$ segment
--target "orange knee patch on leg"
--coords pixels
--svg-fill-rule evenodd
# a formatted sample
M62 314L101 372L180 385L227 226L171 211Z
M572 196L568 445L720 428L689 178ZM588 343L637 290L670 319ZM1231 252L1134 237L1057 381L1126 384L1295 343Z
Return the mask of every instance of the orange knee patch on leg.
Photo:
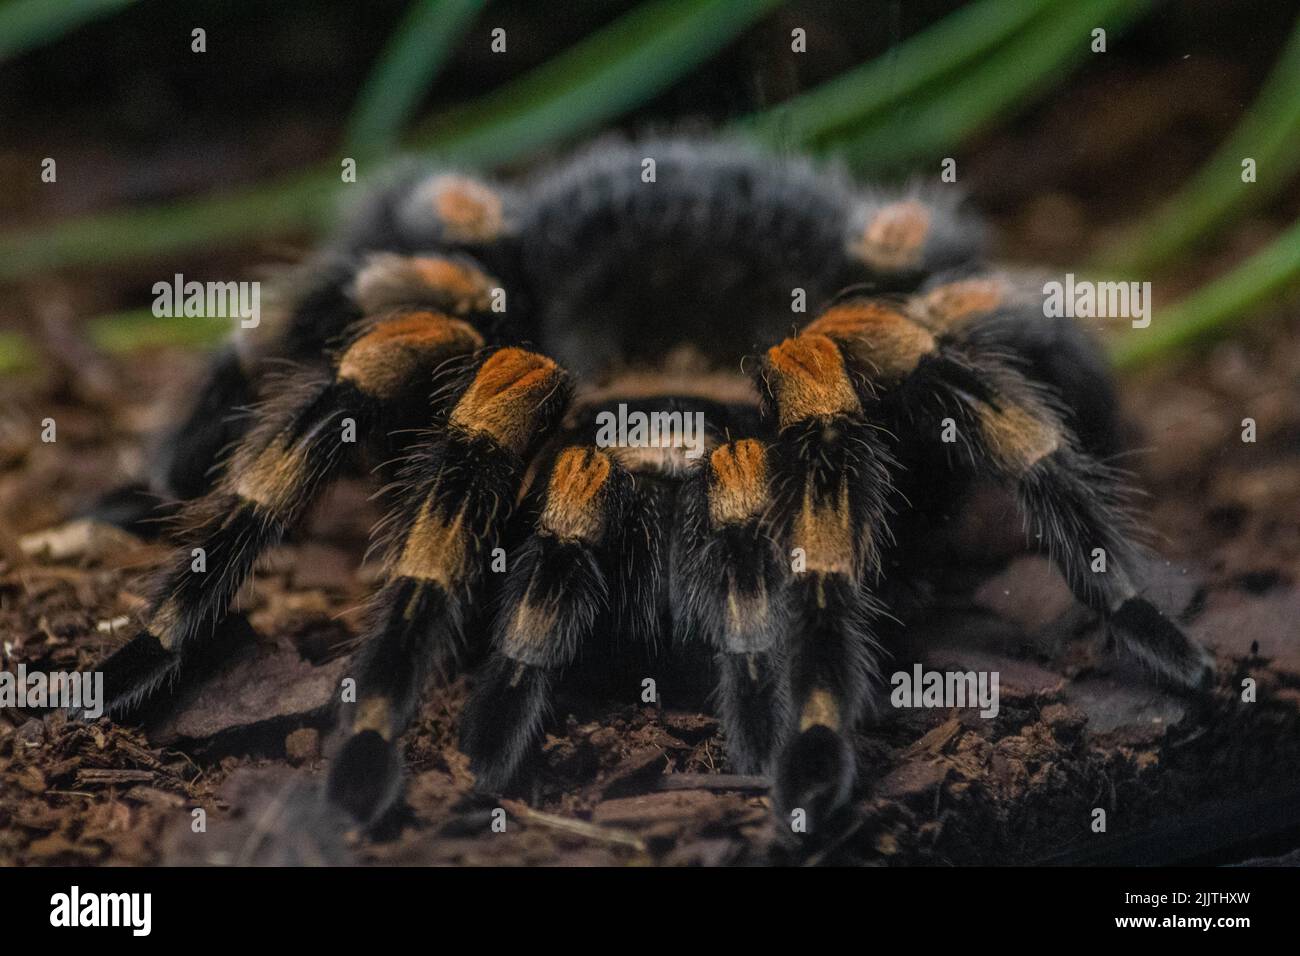
M814 726L823 726L837 731L840 726L840 715L838 703L830 692L822 688L816 688L809 695L803 706L800 717L800 732L805 731Z
M884 382L896 381L911 373L922 358L935 350L936 344L933 335L891 304L877 301L863 300L846 302L830 308L806 328L806 333L825 335L840 345L846 353Z
M849 507L849 492L846 478L842 483L834 500L816 500L810 487L806 488L802 504L794 519L791 542L792 546L803 550L805 571L820 574L834 574L856 579L860 563L857 556Z
M1002 305L1007 298L1008 288L1006 281L995 278L975 278L955 281L935 288L922 297L922 303L925 317L935 329L942 331L950 330L974 318L991 313Z
M339 380L349 382L365 393L381 399L391 399L414 386L420 386L436 366L448 358L469 353L483 346L483 337L466 322L433 312L420 311L380 322L350 345L340 359L337 375Z
M462 511L449 518L436 509L431 498L424 503L407 535L393 569L395 576L435 582L450 592L465 579L469 541Z
M441 176L432 183L432 198L434 211L446 230L447 235L452 241L475 242L492 242L502 233L504 222L502 201L496 193L481 183L463 176Z
M145 629L157 639L159 643L164 649L172 650L179 636L178 628L181 617L180 611L175 598L168 598L157 609L146 623Z
M506 449L522 455L534 432L542 404L563 381L563 373L552 360L518 348L505 348L496 352L487 359L451 414L451 423L470 432L486 434Z
M572 447L563 450L557 458L548 485L545 506L540 521L541 526L560 538L594 543L600 539L605 529L604 495L612 468L612 460L607 454L590 448Z
M914 267L919 264L930 227L931 213L926 206L916 200L904 200L884 206L873 215L860 237L851 245L850 251L868 265L877 269L891 271Z
M762 445L755 440L747 439L723 445L714 450L710 458L711 474L708 491L708 501L710 520L714 526L743 521L760 513L767 504L768 498L766 454Z
M377 732L384 740L391 740L393 733L393 718L391 701L385 697L372 697L359 701L352 725L353 734L369 730Z
M441 256L408 257L389 253L380 253L370 257L358 274L351 295L365 315L373 315L404 306L432 305L452 313L461 315L474 311L484 311L489 308L494 283L489 277L469 264Z
M769 650L773 644L768 629L771 606L766 586L761 580L755 592L742 592L736 586L732 575L727 588L723 638L728 653L755 653Z
M1023 474L1038 461L1055 451L1061 444L1060 430L1052 423L1045 421L1012 404L997 409L987 406L982 406L978 420L984 442L995 459L1006 472L1017 476Z
M805 334L788 340L768 350L766 365L767 377L775 392L778 407L779 427L783 427L811 418L822 418L861 411L861 407L845 370L843 358L834 342L823 334Z
M485 310L490 306L493 283L485 274L465 264L441 257L418 257L412 260L413 268L425 285L446 295L459 311Z
M292 507L308 465L306 448L300 444L287 447L283 436L277 436L271 444L257 452L249 454L237 453L233 466L227 472L234 493L241 498L251 502L273 514L281 514Z
M559 620L559 609L552 604L536 604L527 593L507 618L502 637L502 650L509 657L522 663L540 665L545 664L547 640L554 631Z

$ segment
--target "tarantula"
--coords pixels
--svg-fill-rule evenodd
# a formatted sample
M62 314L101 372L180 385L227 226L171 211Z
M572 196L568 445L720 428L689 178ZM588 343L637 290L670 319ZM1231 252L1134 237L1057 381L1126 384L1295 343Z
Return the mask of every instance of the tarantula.
M863 192L845 178L799 161L761 157L731 142L604 143L514 189L455 172L404 171L362 206L332 244L285 283L282 308L217 358L195 410L166 446L155 485L181 500L175 555L156 575L141 633L105 662L110 713L122 716L157 694L203 646L222 639L219 623L261 554L281 540L332 477L361 460L381 475L383 582L370 601L356 673L358 697L340 716L345 739L331 765L327 792L362 822L374 822L399 798L401 771L396 745L433 676L453 673L465 648L490 635L490 649L460 720L461 744L483 790L508 787L538 743L555 684L588 648L620 642L675 653L684 645L709 647L730 763L738 772L771 772L775 807L823 822L847 802L856 777L852 731L880 695L880 652L907 618L973 483L995 481L1015 490L1034 544L1055 559L1077 598L1105 620L1112 635L1168 682L1195 689L1210 680L1211 659L1144 596L1123 482L1103 460L1115 450L1113 394L1097 349L1069 319L1045 319L1040 302L1008 277L982 270L980 231L948 196ZM618 407L675 422L703 413L703 455L684 447L673 428L657 442L599 440L597 419ZM272 376L267 369L288 358L295 371ZM206 572L192 570L196 548L206 553ZM805 324L798 301L822 308Z

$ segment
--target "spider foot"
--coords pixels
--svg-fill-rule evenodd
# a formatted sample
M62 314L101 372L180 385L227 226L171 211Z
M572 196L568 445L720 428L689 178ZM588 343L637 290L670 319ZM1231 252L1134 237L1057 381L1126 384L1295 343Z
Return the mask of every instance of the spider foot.
M825 726L815 725L798 734L784 749L778 760L773 796L779 820L786 822L795 834L818 835L834 827L847 808L855 776L855 762L852 750L844 736Z
M1147 599L1135 596L1125 600L1109 618L1108 624L1114 637L1162 679L1178 687L1204 693L1213 687L1215 675L1215 660L1211 653L1186 635L1174 621Z
M232 613L215 628L212 642L196 651L184 653L168 650L151 632L143 631L98 664L94 670L103 674L102 713L115 721L144 723L160 716L182 699L178 693L159 693L165 690L177 690L181 685L192 686L211 673L235 646L257 638L244 615ZM69 718L81 718L85 712L69 711Z
M395 745L374 730L365 730L350 737L331 763L326 789L329 803L346 810L355 821L368 826L379 822L397 802L402 793L402 776L400 759Z
M736 774L761 774L770 764L784 734L788 708L788 689L781 686L783 663L766 654L721 654L719 658L719 690L721 705L719 710L726 736L729 763Z
M120 528L146 540L155 540L162 535L166 527L166 521L174 517L180 508L176 504L167 502L145 484L139 483L120 487L103 495L89 505L83 512L83 516Z
M502 655L495 655L485 668L461 717L460 747L471 759L470 769L475 775L478 789L489 792L501 792L513 782L540 733L542 720L550 695L550 678L545 670L516 662Z
M102 714L116 720L129 720L139 715L159 689L175 680L179 674L181 661L180 656L163 648L157 638L147 631L136 636L99 664L96 669L103 674ZM70 719L89 715L79 709L67 712Z

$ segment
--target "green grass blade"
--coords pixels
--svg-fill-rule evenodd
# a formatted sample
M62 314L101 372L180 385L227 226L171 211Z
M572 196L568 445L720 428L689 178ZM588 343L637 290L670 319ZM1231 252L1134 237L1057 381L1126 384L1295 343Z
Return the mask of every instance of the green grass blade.
M1212 338L1267 300L1300 289L1300 221L1233 271L1211 282L1154 318L1149 329L1128 331L1116 341L1112 348L1112 360L1120 368L1132 367L1164 355L1174 349Z
M942 82L926 88L918 102L910 102L905 124L892 117L881 117L854 135L840 137L825 144L829 150L844 155L853 167L863 171L893 169L918 161L939 158L999 116L1043 91L1091 54L1091 29L1105 27L1108 42L1149 9L1153 0L1079 0L1044 17L1000 47L996 53L970 67L951 82Z
M195 348L215 345L229 337L233 326L230 317L184 316L155 316L150 307L97 316L87 324L88 337L96 348L112 353L128 353L144 348L167 347Z
M808 146L843 129L857 125L944 76L956 73L967 63L995 49L1045 11L1062 6L1063 0L1024 0L1012 4L1002 0L983 0L958 10L881 57L846 72L813 90L738 122L737 129L751 134L766 145L796 148Z
M53 41L82 24L115 12L131 4L136 0L13 0L0 7L0 63L20 53Z
M785 0L659 0L644 4L522 78L433 119L412 140L413 147L469 164L489 164L512 160L540 146L588 131L657 95L683 75L711 57L762 16Z
M518 158L529 150L592 129L647 100L726 45L746 27L784 0L658 0L641 6L586 39L566 53L504 87L442 117L410 145L448 161L487 166ZM338 166L319 167L229 195L119 212L98 214L51 226L0 234L0 281L41 270L80 265L121 262L243 239L263 238L321 225L332 212L340 183Z
M230 337L232 323L230 317L180 316L155 316L150 307L96 316L86 323L86 334L91 344L105 353L129 354L143 349L165 347L193 349L214 346ZM0 332L0 373L23 371L40 367L40 354L26 335L15 332Z
M54 267L123 262L199 247L279 236L324 223L335 207L340 183L338 174L311 172L223 197L193 200L117 213L91 215L50 227L0 235L0 280Z
M1146 220L1131 228L1100 256L1100 267L1109 271L1148 272L1160 266L1220 225L1267 200L1292 181L1300 170L1300 24L1299 20L1284 50L1247 115L1204 167L1181 189ZM1257 182L1242 182L1242 161L1248 157L1257 161Z
M370 155L394 145L433 80L461 37L484 6L485 0L413 0L410 8L363 87L351 117L345 140L351 150L361 155Z

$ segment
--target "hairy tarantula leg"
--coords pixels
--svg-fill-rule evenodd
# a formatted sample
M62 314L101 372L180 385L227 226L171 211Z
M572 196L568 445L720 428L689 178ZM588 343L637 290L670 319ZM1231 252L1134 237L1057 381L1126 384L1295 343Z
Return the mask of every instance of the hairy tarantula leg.
M976 274L957 277L940 277L910 301L908 313L937 336L968 353L1002 355L1033 382L1046 384L1059 399L1057 409L1084 451L1102 460L1120 451L1116 388L1103 350L1091 334L1069 315L1051 317L1043 315L1041 283L1016 274Z
M999 390L1000 407L984 405L978 411L982 443L986 447L994 472L1016 483L1022 509L1045 549L1059 566L1077 597L1100 613L1111 633L1152 671L1180 686L1201 690L1213 680L1213 657L1142 593L1136 577L1142 551L1133 539L1133 522L1127 507L1127 491L1118 472L1080 451L1060 421L1042 406L1035 408L1032 401L1015 404L1007 390Z
M406 308L433 308L459 317L472 316L477 328L483 328L490 317L493 294L501 286L498 281L481 270L474 260L463 254L431 254L407 256L379 251L368 256L348 291L366 315L373 315Z
M263 552L277 543L311 497L318 481L337 467L346 453L335 427L347 407L328 378L312 375L297 378L282 403L272 403L271 412L239 445L223 478L209 494L185 505L179 516L180 530L174 555L149 586L152 596L144 618L144 631L103 663L108 712L117 717L144 702L161 683L174 676L191 642L215 631L232 598Z
M123 528L140 537L153 540L163 534L167 524L181 508L177 501L196 498L211 488L211 473L223 450L242 437L248 422L240 411L256 403L256 395L234 346L224 346L207 368L203 381L196 387L197 399L183 423L170 429L153 454L148 478L114 489L88 504L81 515Z
M610 576L620 523L631 488L631 478L604 450L572 445L561 450L552 466L534 532L514 557L506 580L504 599L494 625L494 653L476 679L474 689L461 718L461 744L481 789L497 792L509 785L539 738L554 683L590 637L595 623L610 612L613 586Z
M492 553L518 497L530 454L556 423L568 399L567 377L552 360L514 347L490 354L450 413L445 436L419 449L407 461L400 474L396 506L384 520L390 537L385 582L370 602L364 648L358 662L357 702L342 718L349 735L330 770L330 797L364 823L379 819L401 790L395 742L416 712L422 690L432 674L453 669L466 615L472 610Z
M798 728L778 758L774 797L782 814L803 810L810 830L830 819L847 801L856 775L852 733L871 700L878 674L869 622L875 608L867 584L867 574L879 570L891 458L865 418L838 347L823 334L803 334L768 350L761 374L767 418L779 429L770 457L775 518L791 550L789 671Z
M1084 453L1045 393L994 354L958 347L947 335L934 336L891 302L855 300L833 306L808 328L831 336L884 393L883 403L892 399L900 417L910 418L909 426L939 436L942 418L950 416L973 467L1017 487L1022 509L1079 599L1102 615L1123 643L1160 674L1187 687L1200 687L1212 676L1211 658L1143 595L1134 581L1140 550L1132 538L1133 523L1125 506L1126 490L1118 473Z
M718 671L717 703L732 767L743 774L765 770L786 736L791 718L791 703L784 657L788 615L784 588L789 575L787 560L765 519L772 504L767 449L758 441L746 439L716 447L707 465L684 484L678 498L677 529L672 550L674 616L678 629L689 639L704 638L715 648Z
M119 714L140 703L177 670L191 643L213 632L258 559L297 523L321 486L332 477L357 446L348 435L369 436L394 404L424 393L429 386L410 386L447 357L469 352L483 344L480 336L467 324L430 311L401 314L370 326L342 353L333 376L311 372L290 377L280 392L261 407L260 420L233 452L218 484L209 494L188 504L181 513L175 556L156 574L142 634L105 661L109 710Z
M430 253L408 256L379 251L361 258L335 249L277 277L273 284L275 305L258 329L241 330L234 341L220 351L195 390L196 400L181 423L171 428L153 456L147 480L114 490L96 501L84 511L88 516L123 527L143 537L159 537L184 500L196 499L212 489L223 451L242 439L253 421L243 412L263 398L256 384L263 367L274 360L319 357L322 371L327 370L328 345L365 316L378 316L415 308L434 309L456 317L469 318L479 330L490 331L499 318L491 309L493 294L502 285L469 256L460 252Z
M256 402L255 390L236 348L232 345L225 347L209 368L206 379L198 388L198 400L188 417L168 438L169 460L162 466L166 473L155 478L156 482L183 500L196 498L210 488L209 468L220 459L222 450L242 437L248 422L238 414L239 409L251 406Z
M320 358L319 369L326 371L325 345L362 316L344 290L357 272L352 256L324 254L278 276L273 282L275 304L267 308L257 329L242 329L218 352L194 389L194 401L151 451L147 475L139 482L113 491L87 506L85 515L123 527L145 538L160 538L185 501L196 499L213 490L223 453L243 438L254 422L246 412L267 396L257 386L263 358Z

